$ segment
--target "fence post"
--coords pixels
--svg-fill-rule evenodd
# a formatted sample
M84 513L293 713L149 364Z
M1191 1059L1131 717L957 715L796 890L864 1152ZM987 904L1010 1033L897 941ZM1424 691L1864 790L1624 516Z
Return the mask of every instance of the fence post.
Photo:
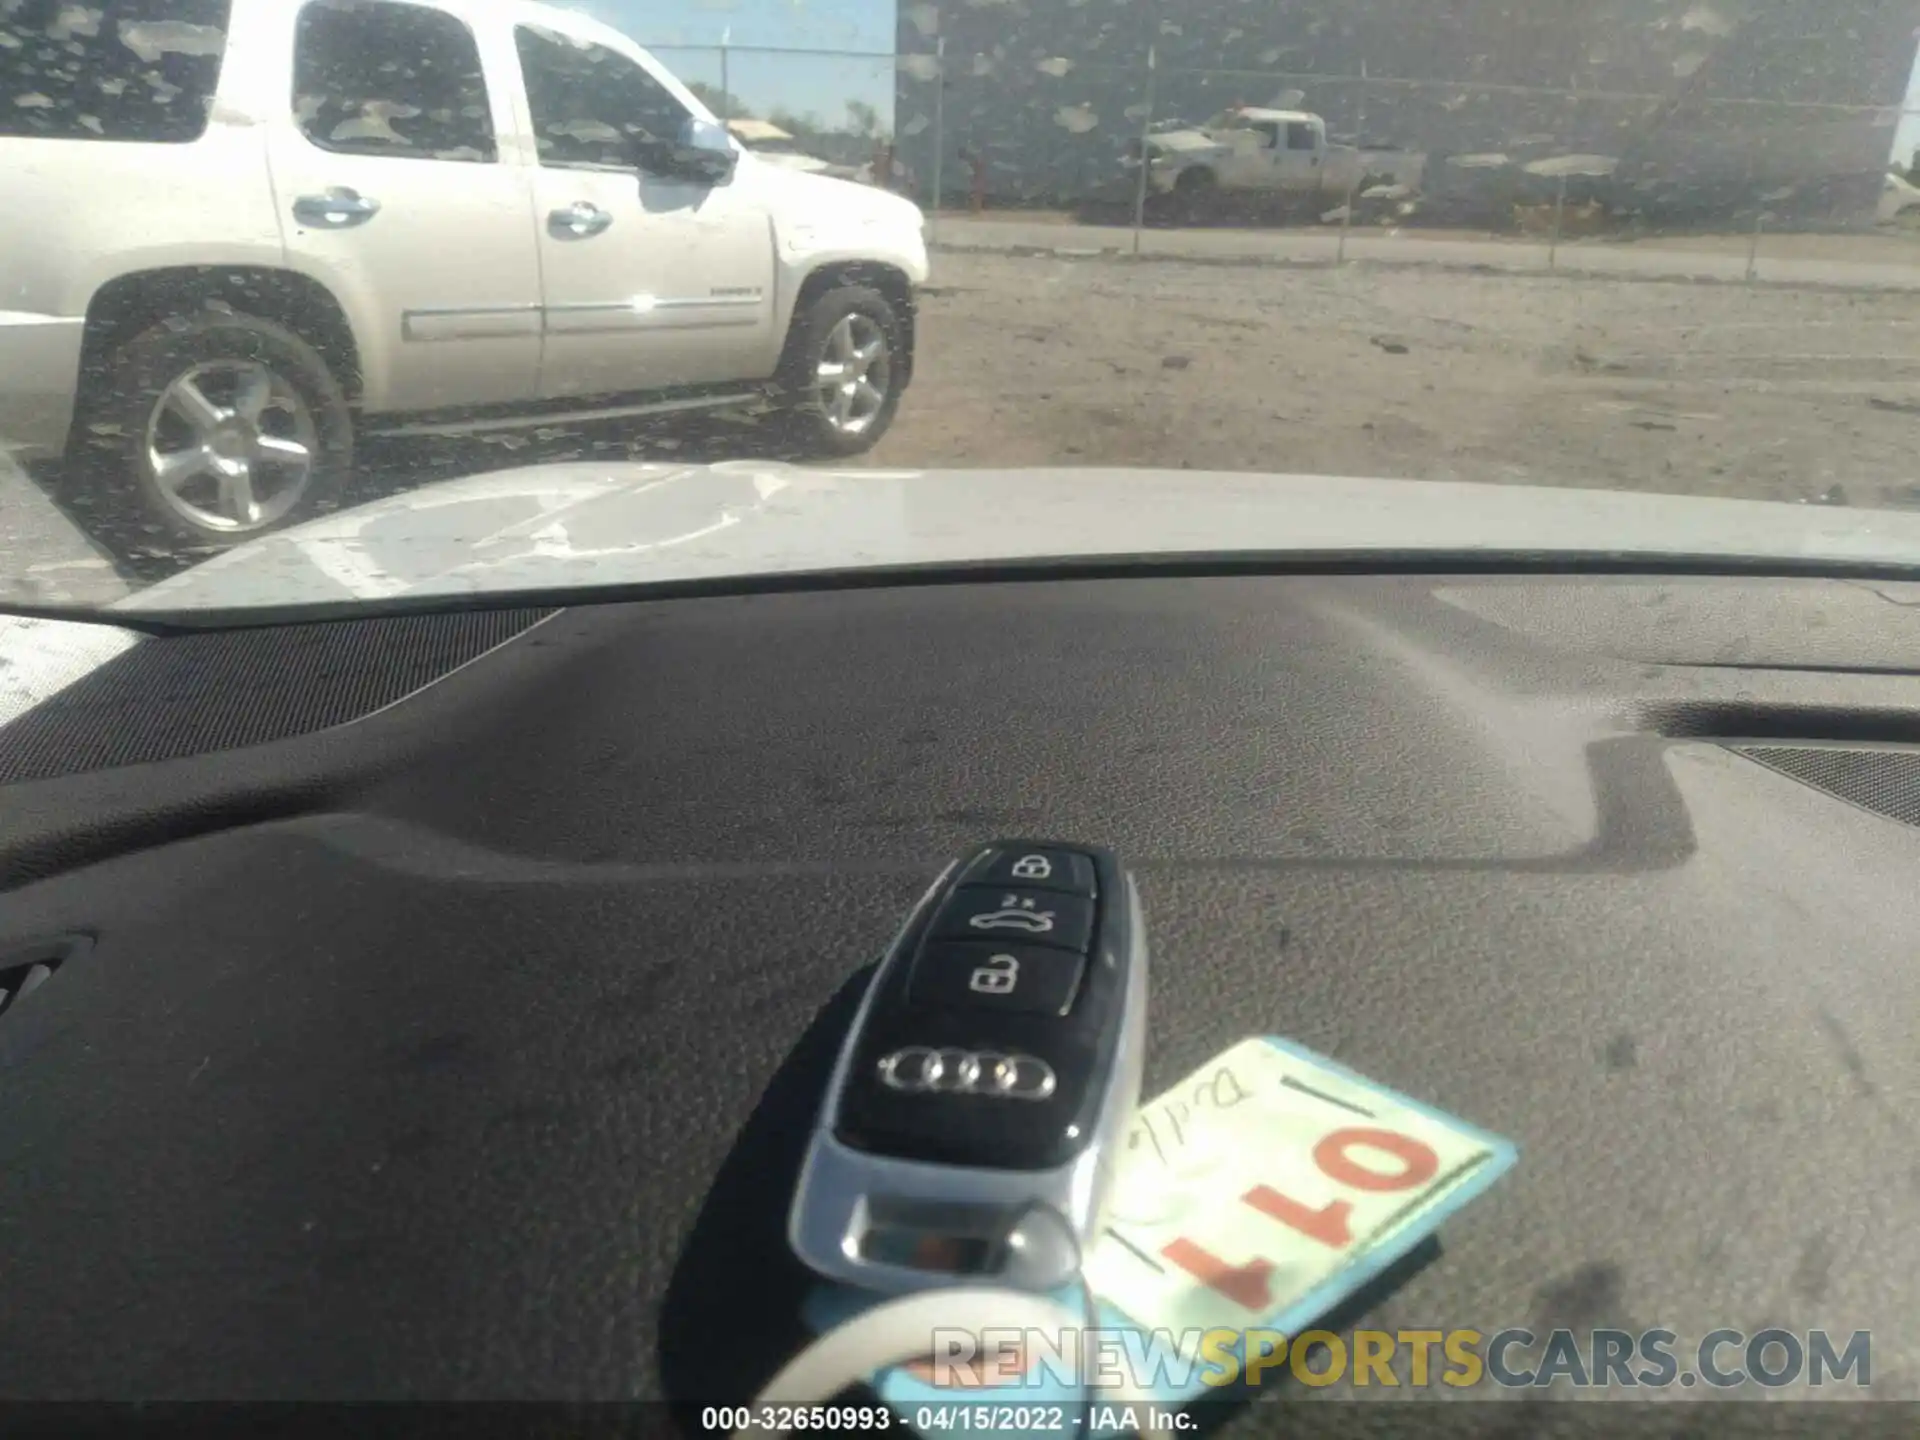
M720 61L721 121L730 127L732 100L729 79L730 26L723 29L720 47Z
M1766 213L1763 209L1757 211L1750 241L1745 278L1746 282L1751 283L1757 279L1757 254Z
M1336 266L1343 266L1357 188L1361 175L1357 168L1351 177L1345 194L1340 233L1338 239L1336 257ZM1365 147L1368 137L1366 131L1366 93L1367 66L1363 57L1360 65L1361 85L1357 107L1356 139L1358 147Z
M945 35L936 38L936 64L933 127L932 198L929 210L929 239L937 239L938 219L943 193L944 121L944 96L946 81L944 60Z
M1557 257L1557 248L1561 238L1564 207L1567 183L1567 177L1563 172L1558 179L1548 262L1548 269L1555 268Z
M1152 127L1155 101L1156 47L1150 44L1147 54L1147 72L1144 101L1145 113L1142 120L1140 166L1136 189L1133 226L1132 253L1136 258L1140 254L1146 202L1148 191L1149 165L1148 148Z
M1336 266L1344 265L1345 253L1359 178L1357 174L1350 179L1346 192L1336 255Z

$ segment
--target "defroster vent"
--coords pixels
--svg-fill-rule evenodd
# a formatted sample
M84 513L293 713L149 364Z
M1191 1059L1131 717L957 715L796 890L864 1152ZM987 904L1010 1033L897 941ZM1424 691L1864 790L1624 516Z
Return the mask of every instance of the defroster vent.
M294 737L364 717L411 694L556 613L545 608L380 617L178 635L142 641L0 729L0 784L60 777L99 769L185 757Z
M1775 744L1762 743L1733 745L1735 751L1781 773L1831 793L1858 806L1912 825L1920 826L1920 749L1841 745Z

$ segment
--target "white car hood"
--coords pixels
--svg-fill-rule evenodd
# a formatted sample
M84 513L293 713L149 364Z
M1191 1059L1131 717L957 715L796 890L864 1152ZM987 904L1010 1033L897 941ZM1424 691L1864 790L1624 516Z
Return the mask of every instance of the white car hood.
M681 582L867 568L1191 555L1302 558L1325 555L1558 556L1652 556L1920 565L1920 514L1608 491L1293 475L1106 469L934 471L809 469L768 462L730 462L709 466L554 463L427 486L248 543L116 603L119 612L222 610Z
M866 224L897 228L905 233L918 234L925 215L915 203L889 191L829 173L783 163L778 159L742 150L740 168L751 168L751 184L757 196L772 208L781 227L838 230ZM746 179L737 175L735 184Z
M1225 145L1202 131L1196 130L1182 130L1151 135L1146 139L1149 145L1171 153L1191 153L1226 149Z
M817 157L801 153L756 151L754 156L764 164L810 174L819 174L832 169L830 163Z

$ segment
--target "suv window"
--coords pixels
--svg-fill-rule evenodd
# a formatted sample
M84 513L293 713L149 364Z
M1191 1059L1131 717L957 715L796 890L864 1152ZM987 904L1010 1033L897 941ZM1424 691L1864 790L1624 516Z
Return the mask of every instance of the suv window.
M226 49L230 0L5 0L0 0L0 121L0 136L177 144L194 142L205 132Z
M1316 149L1316 134L1314 125L1306 122L1289 122L1287 129L1287 142L1289 150L1300 151L1310 151Z
M293 107L300 129L313 144L332 152L447 161L493 162L498 154L478 47L468 26L442 11L394 0L313 0L299 16L295 53Z
M541 165L553 167L589 166L633 169L632 136L646 136L667 144L676 140L691 114L658 80L631 59L608 48L537 27L522 26L515 30Z

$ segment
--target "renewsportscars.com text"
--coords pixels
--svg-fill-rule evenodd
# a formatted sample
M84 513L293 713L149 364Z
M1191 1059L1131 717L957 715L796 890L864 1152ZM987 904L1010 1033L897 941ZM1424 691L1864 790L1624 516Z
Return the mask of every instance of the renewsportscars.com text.
M1275 1330L1154 1331L1104 1330L1059 1336L1035 1330L935 1331L932 1358L921 1373L937 1386L1077 1386L1083 1374L1096 1383L1122 1381L1156 1390L1292 1383L1312 1386L1494 1388L1659 1389L1677 1386L1727 1391L1744 1387L1835 1386L1868 1387L1872 1379L1870 1331L1851 1332L1720 1329L1691 1342L1668 1330L1641 1331L1508 1328L1491 1333L1464 1329L1358 1330L1345 1335L1317 1329L1292 1337Z

